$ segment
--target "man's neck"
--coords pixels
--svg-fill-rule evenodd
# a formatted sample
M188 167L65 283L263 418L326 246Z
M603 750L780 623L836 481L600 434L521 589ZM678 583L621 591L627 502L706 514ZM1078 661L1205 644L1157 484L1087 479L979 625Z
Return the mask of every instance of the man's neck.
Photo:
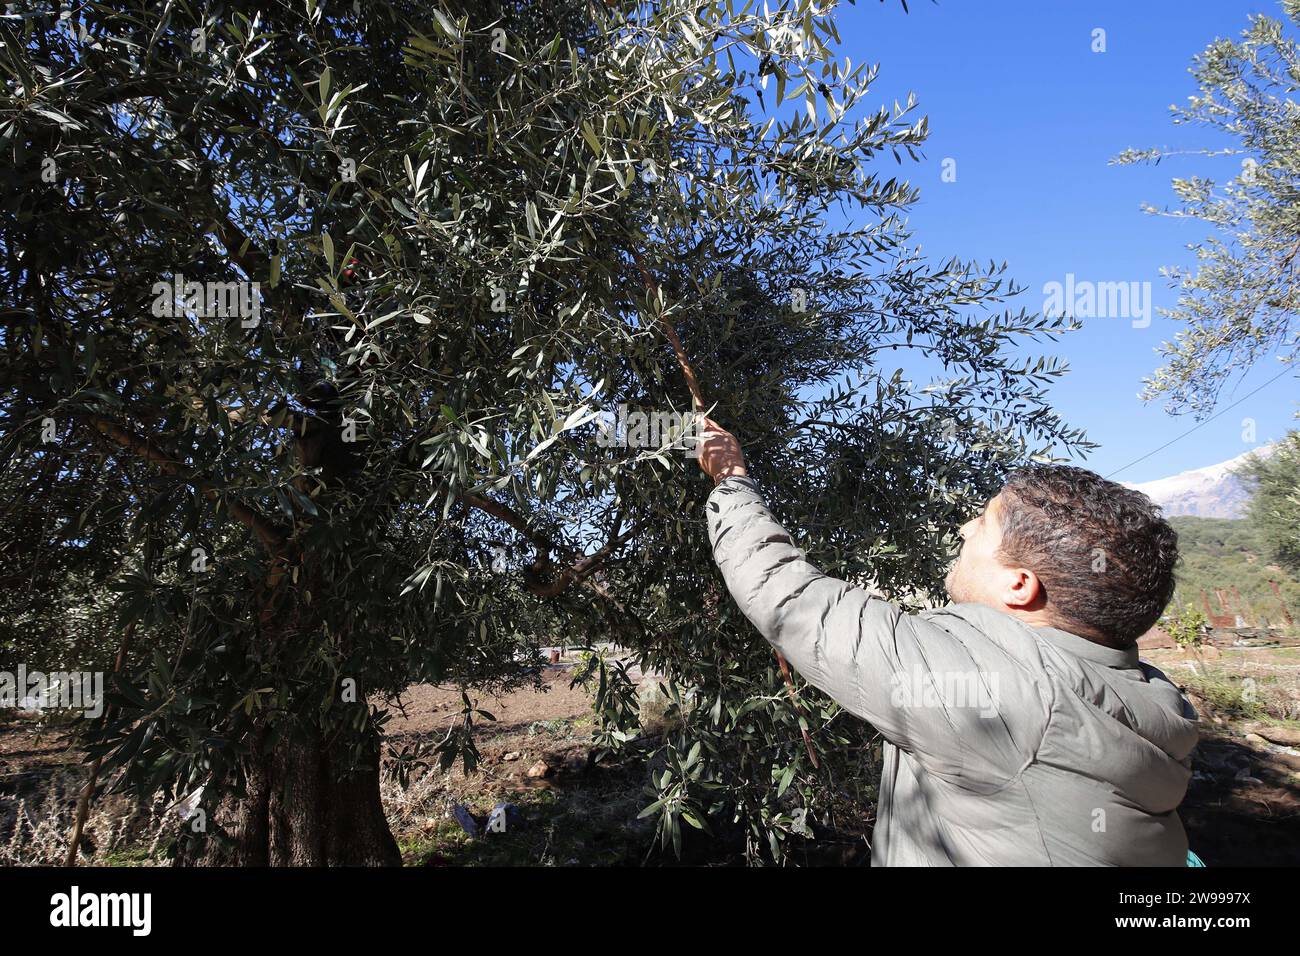
M1112 640L1095 632L1089 631L1073 623L1059 620L1046 609L1038 609L1031 611L1006 608L1007 613L1034 627L1048 627L1067 632L1083 639L1107 648L1122 650L1121 646Z

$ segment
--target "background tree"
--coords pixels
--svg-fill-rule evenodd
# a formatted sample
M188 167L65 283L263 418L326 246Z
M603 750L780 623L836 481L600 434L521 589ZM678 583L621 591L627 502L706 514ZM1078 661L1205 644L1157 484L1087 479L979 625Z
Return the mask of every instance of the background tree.
M1217 234L1194 246L1196 267L1164 270L1181 290L1177 307L1163 313L1185 325L1172 342L1162 346L1165 363L1146 383L1145 397L1164 399L1170 411L1206 414L1212 409L1225 382L1271 354L1293 363L1300 343L1294 319L1300 300L1300 105L1293 96L1300 80L1300 52L1292 31L1300 22L1300 0L1282 0L1285 21L1258 13L1238 40L1218 38L1194 59L1191 71L1200 88L1184 105L1170 107L1175 123L1199 126L1225 134L1234 145L1193 150L1127 150L1115 159L1120 163L1151 162L1182 154L1243 157L1239 176L1221 183L1200 174L1172 181L1181 206L1172 210L1146 207L1151 213L1200 219L1214 227Z
M1261 541L1269 551L1270 560L1293 572L1300 572L1300 432L1292 431L1282 440L1272 454L1266 457L1251 455L1238 473L1252 489L1252 496L1248 506L1247 518Z
M1015 290L996 267L919 258L902 221L916 191L887 172L926 137L913 105L867 110L875 69L837 58L832 4L802 0L762 13L727 2L228 3L157 5L124 1L80 6L62 22L33 4L5 18L0 136L17 177L5 187L2 242L5 529L44 545L35 570L62 593L118 591L118 628L136 621L138 652L93 743L133 786L202 792L213 825L181 843L180 860L254 863L389 863L397 857L377 800L384 697L422 679L485 687L519 681L542 636L612 637L665 679L679 719L659 745L648 803L665 844L680 847L683 826L735 831L751 857L783 858L797 809L825 822L868 775L871 731L810 690L797 708L786 698L769 650L730 606L710 558L702 506L708 487L694 462L668 447L610 447L594 421L601 409L689 409L689 398L662 330L674 322L720 419L737 432L773 504L821 566L917 604L937 595L954 527L1022 460L1075 449L1083 440L1049 409L1044 388L1063 366L1018 350L1069 325L999 306ZM157 289L176 278L260 284L234 314ZM617 748L631 719L625 671L599 663L604 741ZM473 741L458 731L441 743L442 756L473 760ZM799 739L802 725L822 754L815 767ZM422 755L389 755L399 774ZM901 349L919 383L890 360Z

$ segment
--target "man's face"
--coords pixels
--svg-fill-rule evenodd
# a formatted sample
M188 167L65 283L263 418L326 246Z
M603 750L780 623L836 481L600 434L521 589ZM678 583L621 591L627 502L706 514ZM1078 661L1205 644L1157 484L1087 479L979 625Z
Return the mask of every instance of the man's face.
M999 518L1002 494L998 494L987 503L983 511L960 528L959 533L962 540L959 553L952 565L945 580L945 587L952 601L958 603L981 603L1000 609L1005 607L1006 589L1016 572L1003 564L996 556L1002 541L1002 532Z

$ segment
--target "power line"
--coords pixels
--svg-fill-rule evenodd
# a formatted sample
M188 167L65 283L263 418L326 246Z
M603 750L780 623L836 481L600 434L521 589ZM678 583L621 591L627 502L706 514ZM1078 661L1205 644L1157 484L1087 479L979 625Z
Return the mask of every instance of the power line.
M1146 454L1123 466L1105 477L1109 479L1154 455L1203 427L1248 399L1266 387L1292 371L1289 365L1278 374L1239 399L1187 431Z

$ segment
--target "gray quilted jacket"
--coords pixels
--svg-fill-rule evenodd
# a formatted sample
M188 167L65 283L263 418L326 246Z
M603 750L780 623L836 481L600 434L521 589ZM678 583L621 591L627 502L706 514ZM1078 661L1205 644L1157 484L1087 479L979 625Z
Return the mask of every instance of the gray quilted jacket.
M1156 669L1139 661L1136 649L1113 650L1059 629L1031 626L989 607L966 603L910 615L868 589L829 577L815 569L772 515L752 479L732 478L719 483L708 500L708 523L715 559L735 601L749 620L801 675L851 713L871 723L885 738L883 775L872 852L873 865L1185 865L1188 844L1177 810L1190 779L1190 753L1198 740L1197 715L1175 686Z

